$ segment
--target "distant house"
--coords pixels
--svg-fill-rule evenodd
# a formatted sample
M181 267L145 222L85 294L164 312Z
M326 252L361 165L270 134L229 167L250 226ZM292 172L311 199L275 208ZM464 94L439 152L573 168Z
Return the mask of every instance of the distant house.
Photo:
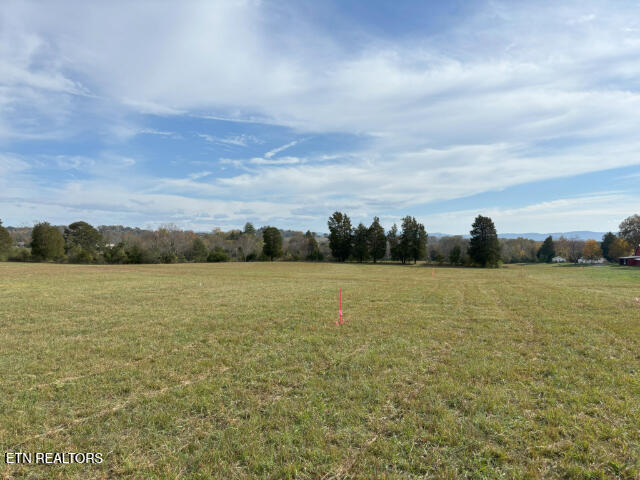
M562 263L566 262L566 259L560 256L556 256L552 258L552 262L555 263Z
M582 258L578 259L578 263L583 264L602 264L606 262L606 260L602 257L598 259L588 259Z
M619 258L619 261L620 265L633 266L640 266L640 244L635 250L634 255L630 256L622 257Z

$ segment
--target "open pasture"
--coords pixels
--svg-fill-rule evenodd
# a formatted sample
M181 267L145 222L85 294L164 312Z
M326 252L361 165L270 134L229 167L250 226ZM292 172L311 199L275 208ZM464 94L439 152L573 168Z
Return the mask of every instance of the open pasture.
M640 474L640 302L640 270L612 267L514 266L493 270L417 266L289 263L249 263L125 266L89 266L0 263L0 450L31 452L101 452L105 461L99 465L0 465L1 477L54 478L583 478L638 478ZM337 327L338 289L342 288L346 324Z

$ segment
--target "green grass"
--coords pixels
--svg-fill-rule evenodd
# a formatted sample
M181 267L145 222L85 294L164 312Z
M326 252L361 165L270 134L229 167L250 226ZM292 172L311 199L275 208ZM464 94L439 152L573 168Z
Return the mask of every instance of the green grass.
M0 264L0 451L101 452L106 460L101 465L21 466L0 464L1 477L60 478L576 478L640 478L640 302L640 269L609 267L515 266L493 270L390 266L287 263L217 264L213 265L83 266L40 264ZM346 324L336 327L338 290L343 289Z

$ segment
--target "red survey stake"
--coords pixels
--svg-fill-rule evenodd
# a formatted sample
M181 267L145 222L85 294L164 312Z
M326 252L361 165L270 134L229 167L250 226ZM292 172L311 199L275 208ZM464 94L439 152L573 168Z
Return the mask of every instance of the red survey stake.
M342 303L342 297L341 288L339 291L339 321L335 323L340 325L343 324L343 320Z

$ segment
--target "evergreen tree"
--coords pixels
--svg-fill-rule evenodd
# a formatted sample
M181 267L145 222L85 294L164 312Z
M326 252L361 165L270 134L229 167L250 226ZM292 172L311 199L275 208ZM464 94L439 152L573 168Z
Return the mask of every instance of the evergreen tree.
M328 219L328 227L330 232L329 237L329 244L333 257L337 260L343 262L349 258L351 251L353 233L350 220L346 214L337 211Z
M0 219L0 258L4 258L9 252L13 243L11 236L9 232L6 228L2 226L2 222Z
M64 238L58 229L46 222L42 222L35 225L32 231L31 249L33 257L38 260L52 260L60 258L64 255L64 247L65 243Z
M452 265L456 265L460 262L462 253L460 245L456 244L452 249L449 254L449 261Z
M555 255L555 246L553 241L552 236L548 236L544 241L540 247L537 253L537 257L540 262L550 263Z
M426 260L427 253L427 249L428 235L425 228L423 224L419 223L417 225L417 243L413 250L414 265L418 260Z
M218 246L213 248L209 254L207 258L207 262L226 262L230 260L230 258L227 254L222 247Z
M398 230L395 222L387 235L387 240L389 244L390 251L390 255L392 260L400 260L401 258L400 243L399 245Z
M254 235L256 234L256 230L254 226L251 222L246 222L243 232L245 234Z
M282 256L282 235L279 229L275 227L267 226L263 231L263 243L264 241L263 251L264 255L270 259L272 262L274 258Z
M375 264L378 258L379 259L383 258L386 253L386 248L387 240L384 229L379 222L379 217L374 217L373 221L368 230L367 239L368 248L370 256Z
M195 262L206 262L209 254L209 252L203 240L199 237L195 237L190 248L187 252L186 256L188 260Z
M500 257L500 248L496 230L493 221L488 217L478 215L475 220L470 231L471 237L468 250L469 255L473 262L484 267L497 267Z
M85 221L79 221L73 223L66 227L63 234L65 241L65 250L68 255L69 260L74 263L90 263L94 260L98 250L101 250L104 244L103 238L99 231Z
M368 259L369 254L368 243L368 230L366 226L362 223L360 223L354 232L353 239L353 244L352 255L361 263Z
M603 236L601 244L601 248L603 255L608 261L612 261L612 258L609 253L611 246L616 239L616 235L611 232L608 232Z
M402 229L399 240L399 247L400 259L404 265L405 261L413 260L415 264L419 259L424 259L426 252L427 234L423 224L417 222L415 217L407 216L403 218Z
M305 234L305 254L306 252L305 259L313 261L320 261L323 257L321 252L320 252L318 243L313 234L313 233L308 230Z

